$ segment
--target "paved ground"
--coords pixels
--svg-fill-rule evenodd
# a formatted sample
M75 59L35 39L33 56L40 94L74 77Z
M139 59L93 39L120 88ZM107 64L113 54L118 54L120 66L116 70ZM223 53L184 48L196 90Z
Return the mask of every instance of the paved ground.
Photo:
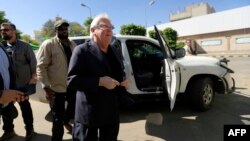
M197 55L204 56L209 56L219 58L223 58L227 57L225 58L238 57L250 57L250 51L228 51L224 52L213 52L206 54L199 54Z
M37 132L36 136L34 137L34 141L49 141L51 138L51 132L52 124L50 120L50 116L47 115L50 110L48 103L40 102L45 100L44 93L39 84L37 86L37 93L34 95L32 95L30 101L32 106L34 118L34 124L35 132ZM121 122L120 127L120 133L118 139L120 141L142 141L146 139L148 140L146 141L165 141L161 139L160 138L148 135L147 134L144 127L148 121L152 121L153 123L160 124L162 117L154 114L151 114L146 117L146 120L133 120L131 119L129 114L126 113L122 115L123 122ZM15 130L18 135L18 136L9 141L20 141L24 140L25 133L24 124L22 120L21 112L18 104L17 103L15 104L19 112L19 116L14 120ZM65 128L65 132L63 139L66 141L70 141L72 137L69 133L67 133ZM4 130L0 129L0 135L2 135L3 131ZM133 139L136 137L136 140Z
M35 130L37 133L35 137L34 136L34 141L49 141L51 138L51 126L52 126L51 122L46 119L46 115L48 114L49 108L48 104L40 102L34 100L30 100L33 109L34 117L34 126ZM145 128L140 128L145 126L146 122L150 120L151 117L150 115L146 117L149 120L140 120L131 122L127 122L121 123L119 138L119 141L136 141L133 139L135 136L138 140L137 141L142 141L147 138L147 141L165 141L161 139L146 134ZM16 106L19 112L19 116L18 117L14 122L15 126L15 130L18 135L18 136L9 141L20 141L24 140L25 132L24 128L24 124L22 120L20 109L18 104L16 102ZM155 116L159 116L153 114L152 116L155 119L151 119L153 123L160 124L162 118L160 114L159 117L156 121ZM65 133L63 138L65 141L69 141L71 140L71 136L69 133ZM3 132L2 130L1 130L0 131L1 136Z
M48 104L32 100L30 100L32 106L34 118L34 127L37 134L34 138L34 141L49 141L51 137L51 129L52 125L50 121L46 120L45 118L49 110L49 106ZM22 118L19 106L16 102L16 106L19 111L19 115L17 119L14 121L15 129L15 130L18 135L17 137L10 141L20 141L24 140L25 133L24 124L22 120ZM70 140L71 139L71 135L66 133L64 136L65 141L66 140ZM2 135L3 130L0 130L0 134Z

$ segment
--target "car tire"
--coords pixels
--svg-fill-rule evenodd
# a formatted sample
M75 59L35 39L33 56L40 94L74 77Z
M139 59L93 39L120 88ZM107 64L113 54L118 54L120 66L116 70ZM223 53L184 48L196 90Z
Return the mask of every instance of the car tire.
M212 104L214 100L214 96L215 94L213 80L212 82L211 78L199 78L193 83L193 87L191 86L189 93L191 96L191 100L193 105L195 109L201 111L205 111L211 108Z

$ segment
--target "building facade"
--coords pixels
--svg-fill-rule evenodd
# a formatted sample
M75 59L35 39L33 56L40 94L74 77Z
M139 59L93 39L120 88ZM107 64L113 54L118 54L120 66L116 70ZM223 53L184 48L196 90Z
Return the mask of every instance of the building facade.
M180 12L180 11L175 12L177 13L171 13L169 16L169 21L171 22L185 19L194 17L199 16L205 15L213 13L215 13L215 12L214 8L207 3L197 3L199 4L195 4L187 6L186 6L184 10Z
M192 45L198 49L198 53L220 52L233 51L250 51L250 6L247 6L215 13L208 13L204 15L194 16L193 17L175 20L172 22L156 25L161 30L167 28L171 28L177 31L178 35L178 41L182 41L184 42L186 38L192 39ZM153 30L153 27L147 27L147 31Z

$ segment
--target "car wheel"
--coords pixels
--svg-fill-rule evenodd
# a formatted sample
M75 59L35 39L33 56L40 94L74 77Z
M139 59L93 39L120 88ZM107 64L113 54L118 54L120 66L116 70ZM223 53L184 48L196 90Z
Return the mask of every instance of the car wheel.
M195 109L199 110L200 111L205 111L211 108L211 106L213 102L215 93L214 88L213 81L209 78L198 78L200 79L196 79L196 80L193 84L193 88L192 85L190 91L192 103Z

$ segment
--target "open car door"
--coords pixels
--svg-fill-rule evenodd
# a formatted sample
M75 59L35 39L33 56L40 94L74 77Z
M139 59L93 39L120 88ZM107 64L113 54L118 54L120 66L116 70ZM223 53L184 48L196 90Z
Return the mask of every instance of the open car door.
M177 71L176 66L174 59L174 57L169 47L159 31L156 26L154 26L158 40L164 56L162 72L161 71L163 78L163 85L167 91L168 96L170 101L170 106L171 112L173 109L175 104L177 92L179 81L179 75L177 75Z

